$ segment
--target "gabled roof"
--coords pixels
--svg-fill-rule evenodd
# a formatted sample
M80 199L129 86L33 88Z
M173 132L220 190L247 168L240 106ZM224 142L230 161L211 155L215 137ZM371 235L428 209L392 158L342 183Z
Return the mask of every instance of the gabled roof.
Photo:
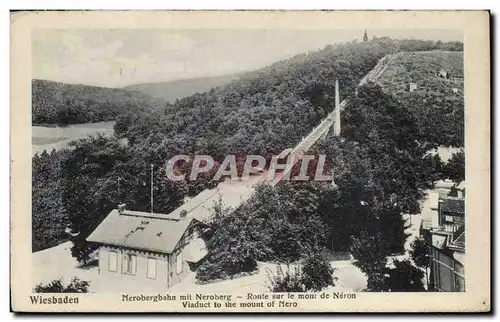
M456 198L450 199L452 198L448 198L446 199L442 199L442 201L440 205L442 211L460 214L464 214L465 212L465 200L463 199Z
M88 237L86 241L130 248L163 253L172 253L186 230L195 219L191 218L176 219L170 218L166 215L125 210L121 213L115 208Z
M442 236L437 234L433 234L432 237L432 245L437 248L442 250L446 243L446 236Z
M214 189L207 189L189 200L169 214L150 213L125 210L120 214L116 209L111 212L87 239L86 241L164 253L170 253L174 250L185 231L193 221L198 222L208 222L213 214L213 209L217 202L221 201L225 207L235 209L252 196L256 186L266 173L259 175L252 175L246 180L226 180L222 182ZM186 211L186 217L181 219L181 212Z
M184 251L184 260L189 261L187 262L197 263L202 259L208 254L206 247L206 245L202 238L198 237L190 241L186 247Z

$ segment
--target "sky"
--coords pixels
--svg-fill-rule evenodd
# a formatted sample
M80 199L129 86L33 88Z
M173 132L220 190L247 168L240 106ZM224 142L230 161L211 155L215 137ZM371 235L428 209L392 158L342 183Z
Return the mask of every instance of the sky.
M221 30L109 29L62 29L54 30L38 29L33 32L32 43L32 77L60 82L108 87L122 87L133 84L159 82L181 79L225 75L261 68L274 62L301 53L322 48L326 45L355 40L362 40L364 29L354 30L311 30L271 29ZM460 31L452 30L394 30L368 30L368 36L435 40L448 41L463 40Z

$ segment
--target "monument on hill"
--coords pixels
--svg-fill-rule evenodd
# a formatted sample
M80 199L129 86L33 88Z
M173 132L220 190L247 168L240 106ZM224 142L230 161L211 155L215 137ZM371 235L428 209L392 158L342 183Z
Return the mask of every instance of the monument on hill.
M339 85L339 81L337 78L335 86L335 105L334 124L334 135L336 136L340 136L341 129L340 112L340 102Z

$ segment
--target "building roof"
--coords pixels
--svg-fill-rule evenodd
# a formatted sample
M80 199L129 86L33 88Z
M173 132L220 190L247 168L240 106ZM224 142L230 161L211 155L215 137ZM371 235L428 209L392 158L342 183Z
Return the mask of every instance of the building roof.
M449 246L452 247L463 249L465 249L465 225L463 225L451 236L450 237Z
M440 180L435 183L435 187L438 188L448 189L448 190L452 188L455 184L452 180L447 179L445 180ZM437 154L439 154L439 151L436 151Z
M172 253L186 230L194 219L193 218L175 219L170 218L166 215L125 210L121 213L115 208L88 237L86 241L130 248L163 253Z
M168 214L149 213L126 210L120 215L117 208L111 212L87 239L86 241L165 253L171 253L192 221L203 222L209 221L213 214L213 209L217 202L222 202L223 206L235 209L251 197L256 187L267 175L267 170L258 175L250 175L248 180L226 180L220 183L213 189L206 189L194 197L187 200L184 204ZM186 210L186 217L181 219L181 213Z
M212 218L214 206L219 202L221 202L225 208L231 207L233 210L239 207L244 202L250 198L255 190L256 185L267 175L267 171L265 171L259 175L250 175L247 180L233 180L227 179L219 184L215 189L207 189L189 200L166 216L173 219L180 219L180 214L184 209L187 213L187 217L196 219L201 222L207 222Z
M459 190L464 190L466 187L466 181L461 181L457 187L455 187Z
M464 214L465 212L465 201L464 199L456 198L448 198L446 199L442 199L442 201L440 205L442 211L460 214Z
M207 253L206 245L202 238L198 237L190 241L184 250L184 259L189 262L196 263L198 262L206 256L208 252Z
M443 249L443 248L446 243L446 236L439 235L437 234L433 234L432 237L432 245L437 248L439 249Z

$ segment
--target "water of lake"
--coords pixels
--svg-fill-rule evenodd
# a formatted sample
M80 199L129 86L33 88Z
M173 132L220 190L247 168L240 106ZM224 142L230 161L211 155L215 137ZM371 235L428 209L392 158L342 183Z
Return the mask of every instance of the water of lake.
M95 135L99 133L106 135L113 135L114 120L109 122L103 122L71 125L66 127L56 127L32 126L32 155L43 152L43 150L47 150L49 152L53 149L57 150L68 147L70 142L77 139L84 138L90 135Z

